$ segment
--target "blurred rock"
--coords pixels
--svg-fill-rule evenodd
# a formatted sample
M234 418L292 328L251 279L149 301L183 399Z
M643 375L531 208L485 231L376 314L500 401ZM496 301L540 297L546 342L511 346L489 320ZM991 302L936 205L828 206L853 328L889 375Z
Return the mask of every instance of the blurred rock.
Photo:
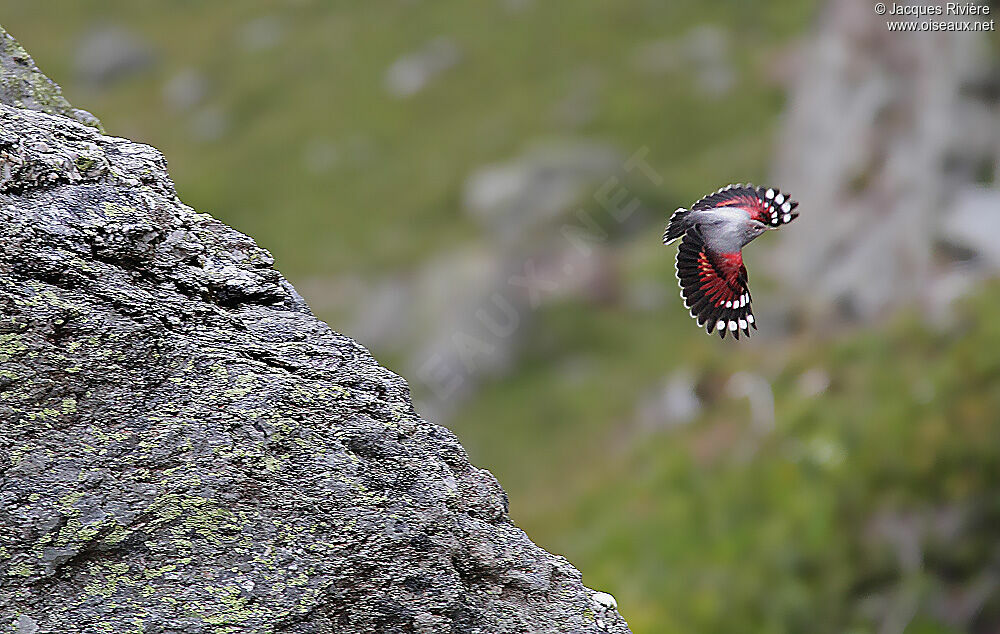
M410 97L421 91L433 78L458 64L462 57L461 50L451 38L440 37L431 41L422 48L399 58L387 70L384 81L385 90L392 96L398 98Z
M930 278L920 297L921 301L922 314L929 324L943 330L947 330L957 325L954 307L957 300L980 288L979 284L985 280L987 276L980 267L970 265L966 266L957 265L950 270L937 274Z
M493 250L483 247L471 247L460 251L442 254L411 273L368 283L357 301L350 330L358 339L387 353L401 357L407 370L428 394L423 404L444 417L487 376L494 376L507 370L522 334L518 330L527 316L525 300L505 287L504 260Z
M510 370L533 321L535 311L553 303L575 298L596 303L615 301L620 293L617 270L607 249L596 246L587 254L560 240L550 238L527 250L510 250L491 243L441 255L408 275L368 284L357 300L351 332L366 344L403 358L408 372L416 378L426 396L420 404L444 419L487 377L502 375Z
M414 320L407 318L409 307L413 301L413 285L402 279L394 278L366 287L360 301L360 305L354 316L351 331L358 340L385 351L396 352L402 349L412 340L413 334Z
M959 632L996 631L991 625L995 613L988 604L995 600L1000 578L988 555L982 558L982 564L955 575L954 568L946 567L947 573L939 576L927 572L941 566L941 544L966 544L966 548L975 548L976 540L970 536L983 521L982 507L951 504L901 509L896 501L871 516L864 529L864 548L875 554L888 548L896 562L896 573L885 576L880 595L876 586L865 603L874 620L891 623L893 627L882 626L881 631L910 631L907 619L898 619L902 599L909 598L913 603L904 610L904 615L922 612L948 626L947 630ZM975 561L975 557L963 552L962 561ZM876 596L882 600L871 601Z
M663 379L661 383L655 390L640 401L636 414L636 422L641 429L649 431L672 428L691 423L702 411L702 404L695 390L695 382L689 369L682 369Z
M770 383L767 379L762 376L746 372L738 372L731 377L726 386L727 393L734 398L748 397L751 411L751 419L754 430L760 433L767 433L773 431L775 421L774 398Z
M535 278L534 291L528 281L518 284L516 288L531 307L537 307L577 297L596 304L615 304L621 295L621 277L617 269L614 252L609 248L597 246L588 252L583 252L567 244L557 241L547 242L524 261L512 260L515 276L530 276Z
M948 213L944 215L942 226L942 238L950 244L969 250L989 268L1000 272L1000 197L1000 189L977 187L965 187L958 191Z
M276 16L269 15L256 18L243 25L238 34L238 40L242 48L248 52L254 52L272 49L280 44L284 35L284 27L280 19Z
M735 83L735 72L729 61L729 33L717 25L704 25L691 30L686 34L682 42L682 55L691 65L695 73L697 84L703 94L715 97L721 97L730 92Z
M489 230L492 238L519 240L528 231L565 215L588 195L592 195L600 181L621 170L625 158L616 150L606 145L590 142L575 141L571 142L555 142L535 146L510 162L485 166L472 173L465 185L463 195L463 208Z
M922 567L925 543L936 539L955 540L966 527L969 511L955 506L944 506L918 511L904 511L887 508L873 516L866 527L867 538L874 541L882 541L894 549L901 568L905 571L916 571Z
M788 53L802 58L801 71L792 83L773 183L790 192L800 202L802 215L791 229L776 236L768 267L787 290L786 304L818 326L835 319L871 320L897 304L924 296L936 277L950 270L935 260L935 247L949 209L961 204L964 214L981 216L987 197L971 206L954 195L981 177L981 165L997 165L1000 151L994 134L1000 120L987 92L975 89L993 73L984 34L976 32L889 33L884 20L874 19L868 0L839 0L826 3L816 28L800 49ZM976 228L956 227L964 242ZM976 249L992 248L977 242Z
M822 394L827 390L830 384L831 380L829 373L822 368L817 367L805 371L799 378L797 382L797 387L800 395L805 398L813 398Z
M480 243L440 254L407 274L369 281L357 295L352 295L353 323L350 331L367 344L401 358L404 366L417 380L424 397L421 407L443 419L486 378L508 373L520 351L536 311L559 301L578 300L595 304L616 304L624 293L614 251L608 243L611 232L569 215L581 205L598 206L598 193L611 176L622 171L626 159L608 146L580 141L540 144L508 163L484 167L470 175L464 193L464 208L487 228ZM601 209L588 221L614 223L609 211ZM567 223L587 236L566 235Z
M679 39L663 39L645 43L636 47L632 55L632 66L640 71L651 74L663 74L690 72L694 76L696 87L701 94L711 97L721 97L731 92L736 82L736 73L730 61L729 33L722 27L715 25L702 25L692 29Z
M428 395L421 404L445 419L458 403L470 395L484 378L504 374L510 369L532 324L534 312L549 304L572 298L604 303L617 296L618 286L615 270L603 248L584 254L568 246L546 242L534 250L511 252L490 244L441 255L405 278L393 278L371 286L359 301L352 332L367 344L403 357L407 368Z
M929 611L937 618L953 627L957 631L974 631L973 625L987 603L996 597L1000 586L1000 574L994 571L989 571L981 575L965 588L953 589L949 592L936 594L926 601Z
M141 73L151 67L156 59L153 50L143 38L131 31L117 25L100 25L92 28L83 35L73 55L76 73L81 83L90 88L101 89L118 80Z
M190 130L192 135L196 140L204 142L216 141L223 137L230 129L230 119L228 114L220 105L212 105L204 108L193 115L190 124Z
M184 111L189 110L201 104L208 93L209 85L207 78L194 68L186 68L173 75L165 84L163 90L164 101L169 108L176 111Z

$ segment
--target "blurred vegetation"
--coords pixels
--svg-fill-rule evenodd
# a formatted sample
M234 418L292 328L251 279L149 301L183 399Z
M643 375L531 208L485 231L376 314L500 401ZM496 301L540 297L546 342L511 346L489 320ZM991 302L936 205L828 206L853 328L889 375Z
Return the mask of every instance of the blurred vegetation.
M476 165L509 158L538 136L567 134L606 139L630 151L643 146L652 148L650 162L669 179L668 189L684 202L717 185L719 172L759 178L764 174L774 116L781 104L781 91L758 80L756 69L777 44L802 28L811 12L811 3L783 2L765 8L733 0L715 4L581 0L531 3L522 11L507 9L503 1L282 2L249 1L221 6L196 2L84 2L61 0L44 3L3 2L5 21L44 71L61 83L76 106L98 113L111 132L147 142L163 150L185 201L238 227L274 253L289 277L355 270L367 272L405 267L438 248L471 237L477 229L460 211L457 199L464 179ZM705 22L732 28L741 78L732 100L707 101L692 93L690 81L652 77L628 69L636 43L676 35ZM150 70L95 90L81 84L74 73L74 53L86 28L105 23L126 25L147 40L159 60ZM397 58L442 35L452 38L463 51L460 63L429 88L404 101L390 98L382 87L385 71ZM204 104L189 112L172 111L163 96L166 81L188 67L205 74L210 83ZM596 77L601 98L593 118L579 127L559 117L559 108L582 73ZM224 131L215 139L200 141L192 131L206 111L224 113ZM311 171L306 164L309 151L327 147L334 155L330 171ZM272 17L273 42L253 43L255 20Z
M677 341L675 324L655 317L631 318L623 331L619 314L572 305L547 313L527 370L490 387L464 416L459 432L471 452L502 475L511 495L513 516L541 543L569 556L595 587L615 590L634 632L880 632L885 612L902 611L907 632L989 632L1000 616L1000 591L995 574L1000 551L1000 444L1000 323L991 317L1000 309L1000 287L995 285L962 307L955 331L934 331L905 314L883 328L824 343L802 340L740 352ZM651 433L630 423L638 384L680 360L703 369L698 391L710 405L692 426ZM772 380L777 425L771 434L754 432L746 401L727 398L723 387L734 371L762 372ZM975 606L977 590L984 605L969 615L969 630L942 626L942 613L952 614L966 600ZM822 395L803 393L802 376L821 367L833 378ZM593 361L571 384L560 369L569 359Z
M510 493L512 517L543 547L569 557L591 587L612 592L636 634L695 632L876 632L896 612L909 633L977 631L1000 621L997 579L1000 473L1000 288L994 286L963 305L956 327L934 330L907 314L869 331L733 345L699 334L678 301L658 311L637 311L615 304L570 300L540 311L513 372L490 382L449 421L477 464L491 469ZM164 151L182 200L243 230L275 254L279 268L294 281L403 272L444 250L483 237L459 204L463 183L475 166L509 159L536 138L567 137L605 140L627 153L644 146L665 184L642 195L648 206L666 211L732 180L764 181L784 95L768 77L775 56L810 24L815 2L499 1L283 2L60 2L3 4L4 24L75 104L98 115L109 132L145 141ZM737 83L724 99L705 99L685 72L651 77L629 63L638 44L678 36L701 24L717 24L729 33ZM74 53L84 30L105 22L126 26L147 41L157 59L147 70L101 86L88 86L74 72ZM384 72L395 60L438 36L449 36L463 52L459 63L410 99L392 99L383 88ZM651 429L635 424L636 403L663 377L693 367L703 410L690 425ZM674 298L672 256L657 244L662 218L647 217L649 236L630 238L617 255L627 281L663 280ZM740 370L763 376L774 391L775 429L765 433L751 425L747 401L730 396L725 385ZM208 79L205 97L186 110L170 106L163 87L185 69L196 69ZM597 85L592 115L579 120L561 112L583 77ZM948 599L981 605L958 631L942 625L957 609ZM831 379L825 391L811 395L800 386L803 374L817 368ZM264 23L271 39L253 40ZM324 314L336 329L343 315ZM372 350L391 367L399 360Z

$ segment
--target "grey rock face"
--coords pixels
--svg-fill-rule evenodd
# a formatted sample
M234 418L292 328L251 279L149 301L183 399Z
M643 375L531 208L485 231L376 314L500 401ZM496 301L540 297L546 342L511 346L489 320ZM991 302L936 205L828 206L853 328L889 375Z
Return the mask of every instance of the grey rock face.
M582 586L580 573L563 559L539 549L508 518L506 496L491 473L473 467L453 434L415 414L405 381L377 364L365 349L321 323L273 266L271 256L247 237L179 202L161 155L151 147L112 137L65 117L25 109L7 93L0 108L0 630L17 632L466 632L629 632L611 600ZM8 80L9 52L0 61Z

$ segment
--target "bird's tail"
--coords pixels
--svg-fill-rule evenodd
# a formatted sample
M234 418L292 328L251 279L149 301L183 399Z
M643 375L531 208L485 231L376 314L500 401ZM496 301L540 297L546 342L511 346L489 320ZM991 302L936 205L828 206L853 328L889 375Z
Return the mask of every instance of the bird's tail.
M674 211L669 220L668 225L663 235L663 244L669 244L684 235L688 228L687 216L691 211L682 207Z

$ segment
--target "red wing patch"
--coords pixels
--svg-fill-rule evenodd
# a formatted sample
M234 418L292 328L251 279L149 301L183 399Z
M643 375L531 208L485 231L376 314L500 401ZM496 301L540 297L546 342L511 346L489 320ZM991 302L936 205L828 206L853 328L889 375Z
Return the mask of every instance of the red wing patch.
M740 252L730 253L714 253L705 246L700 232L697 226L688 230L681 242L677 256L677 276L680 282L682 299L699 326L704 326L708 333L717 332L723 339L728 332L738 339L741 332L749 336L751 327L757 328L751 308L751 297L748 287L748 277Z
M777 189L738 184L728 186L701 199L692 206L692 210L705 210L723 207L738 207L747 210L753 219L772 226L779 226L794 220L799 214L793 211L799 205Z

